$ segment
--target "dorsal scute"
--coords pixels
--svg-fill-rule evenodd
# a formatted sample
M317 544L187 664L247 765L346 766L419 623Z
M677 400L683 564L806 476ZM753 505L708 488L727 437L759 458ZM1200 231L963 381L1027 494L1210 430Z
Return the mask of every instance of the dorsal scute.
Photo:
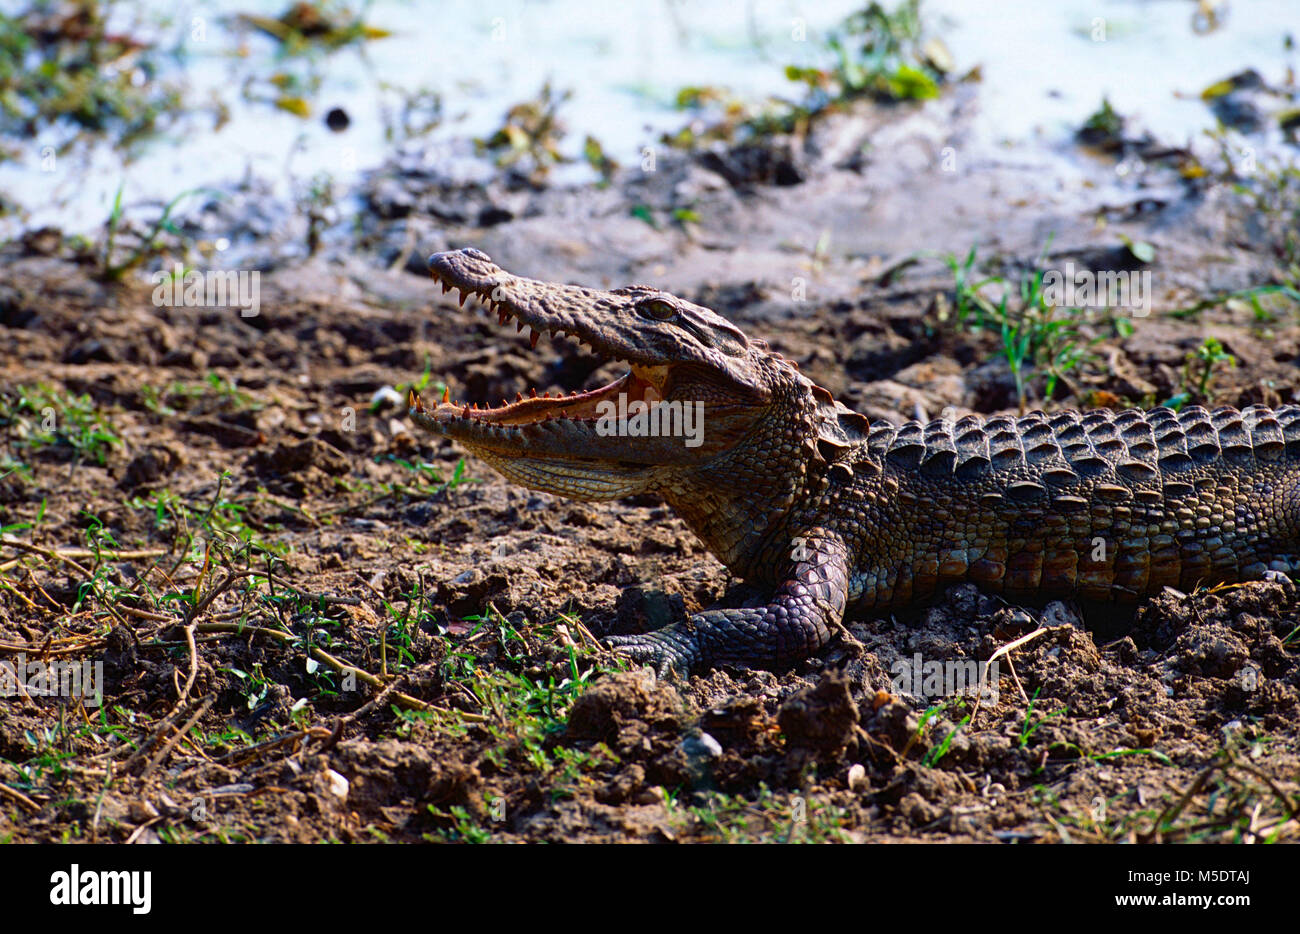
M1112 472L1131 482L1144 483L1164 475L1177 491L1186 482L1167 478L1223 456L1263 460L1300 459L1300 404L1269 408L1258 404L1241 410L1224 406L1213 411L1194 405L1177 410L1170 408L1044 412L1031 412L1021 416L941 418L923 422L914 419L898 426L883 422L870 423L861 415L841 416L842 424L852 418L856 436L866 441L870 455L903 468L967 478L1024 467L1035 470L1052 486L1069 485L1081 478Z

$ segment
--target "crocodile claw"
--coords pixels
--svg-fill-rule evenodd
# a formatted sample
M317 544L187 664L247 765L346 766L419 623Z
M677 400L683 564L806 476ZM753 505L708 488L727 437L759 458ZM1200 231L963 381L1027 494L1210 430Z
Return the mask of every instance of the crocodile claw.
M605 637L602 641L617 653L626 656L635 662L649 665L660 679L668 678L671 672L681 679L687 677L700 661L700 654L693 638L672 625L664 629L644 634Z

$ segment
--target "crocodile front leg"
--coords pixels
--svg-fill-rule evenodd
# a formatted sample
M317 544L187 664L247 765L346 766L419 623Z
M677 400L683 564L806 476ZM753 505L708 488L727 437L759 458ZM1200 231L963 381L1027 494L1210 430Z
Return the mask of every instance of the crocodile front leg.
M606 637L605 642L617 651L654 667L660 676L665 676L671 668L684 677L694 669L721 664L776 668L810 656L827 643L847 606L849 577L848 549L837 535L819 531L799 539L772 602L763 607L711 610L696 614L684 623L676 623L647 634Z

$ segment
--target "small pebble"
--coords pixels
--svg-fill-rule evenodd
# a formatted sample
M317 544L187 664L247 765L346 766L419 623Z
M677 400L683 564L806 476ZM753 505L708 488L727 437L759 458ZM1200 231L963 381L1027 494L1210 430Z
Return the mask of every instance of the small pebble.
M384 385L373 393L370 402L372 408L381 409L391 406L402 407L406 400L390 385Z
M869 785L865 768L861 763L856 763L849 768L847 781L849 789L856 792L860 792L866 790Z
M349 781L339 773L331 769L326 771L327 786L330 793L341 799L346 799L349 791Z

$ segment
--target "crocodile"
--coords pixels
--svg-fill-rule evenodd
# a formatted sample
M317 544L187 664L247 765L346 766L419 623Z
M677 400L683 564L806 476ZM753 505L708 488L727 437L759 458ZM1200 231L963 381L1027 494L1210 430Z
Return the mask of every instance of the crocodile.
M490 308L503 326L512 320L535 348L541 334L577 340L586 351L627 364L627 373L605 386L564 396L517 394L516 401L482 409L444 397L434 406L411 394L408 415L422 428L454 440L516 484L568 498L598 502L650 491L660 496L731 573L772 593L764 606L706 610L647 634L606 637L613 649L659 671L681 675L722 664L780 669L816 653L840 631L845 614L879 612L931 597L953 583L968 581L1007 598L1073 597L1084 600L1133 602L1160 591L1276 577L1300 569L1300 407L1094 409L888 423L850 410L783 356L710 309L647 285L603 290L512 276L475 248L432 254L427 265L436 282ZM686 432L691 411L703 430Z

